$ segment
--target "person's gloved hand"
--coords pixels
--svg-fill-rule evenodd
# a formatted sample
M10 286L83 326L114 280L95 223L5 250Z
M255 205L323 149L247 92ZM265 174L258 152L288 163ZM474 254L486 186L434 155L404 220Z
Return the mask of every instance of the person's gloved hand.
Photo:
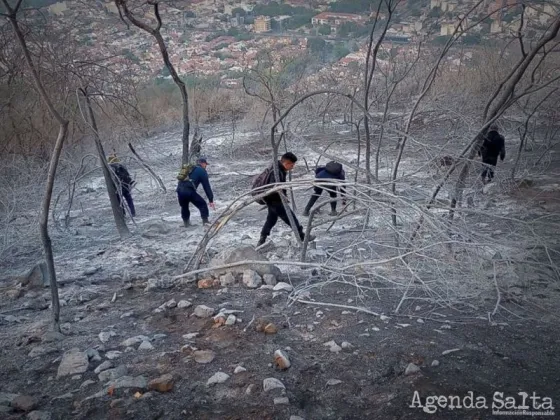
M346 199L343 199L342 201L342 205L345 206L346 206L347 202Z
M210 208L215 211L215 204L214 202L210 202L209 205Z

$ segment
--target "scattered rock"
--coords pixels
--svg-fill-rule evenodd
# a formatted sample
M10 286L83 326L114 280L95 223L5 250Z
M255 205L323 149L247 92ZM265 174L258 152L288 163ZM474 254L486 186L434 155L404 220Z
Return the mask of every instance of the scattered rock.
M163 277L160 279L149 279L147 282L146 286L145 291L150 291L158 289L168 289L174 286L174 284L173 280L167 277Z
M266 334L276 334L277 332L277 327L272 323L270 323L264 320L260 320L256 323L255 329L259 332L263 332Z
M103 332L99 333L99 338L102 343L107 343L111 337L117 336L115 335L117 334L113 331L108 331L110 332Z
M262 283L262 279L260 275L255 271L247 269L248 270L244 270L242 280L244 285L249 288L253 289L259 287Z
M237 366L234 371L234 374L238 374L244 372L245 372L248 370L242 366Z
M208 318L210 317L214 314L215 310L205 305L199 305L195 308L194 313L194 315L200 318Z
M442 352L442 355L445 355L456 352L462 350L459 348L456 348L452 349L446 350Z
M86 269L83 273L83 275L88 276L89 276L93 275L102 270L102 267L100 266L96 266L98 267L92 267L88 269Z
M194 351L193 355L194 359L197 363L203 364L207 364L212 362L215 358L215 354L213 351L209 350L197 350L199 351Z
M50 285L46 263L42 261L38 263L29 270L25 275L21 277L21 284L30 288L42 288Z
M433 360L431 364L432 367L436 367L440 365L440 362L437 360Z
M85 388L91 385L96 383L95 381L91 380L87 379L89 380L84 381L80 386L80 390L81 389Z
M263 380L263 392L267 392L271 391L275 389L280 389L285 390L285 385L279 380L275 378L270 377Z
M252 395L253 391L255 387L255 385L254 384L250 384L246 389L245 394L248 395Z
M100 372L98 375L99 381L102 382L113 381L119 378L124 376L128 373L127 369L125 365L120 365L117 367L112 369L108 369Z
M210 378L208 380L206 386L211 386L217 384L223 383L228 380L230 376L227 374L223 372L218 372L215 374Z
M269 285L274 286L277 284L277 280L275 276L271 274L264 274L263 276L263 280L266 285Z
M283 282L279 282L274 286L273 290L276 291L283 291L290 292L293 290L293 286L290 285L290 284Z
M105 353L105 357L110 360L113 360L120 357L122 353L121 351L113 350Z
M147 222L144 227L144 230L141 235L146 238L150 239L159 237L161 235L166 235L170 232L170 228L164 221L156 220L152 220L154 221Z
M230 272L229 272L222 276L220 276L220 283L222 287L224 287L235 284L236 283L236 279L234 275Z
M20 411L29 412L33 410L37 407L38 403L37 399L33 397L25 395L18 395L12 400L11 405L15 409Z
M40 346L36 346L28 353L28 357L33 358L56 352L57 352L57 349L53 347Z
M19 394L15 394L9 393L0 392L0 405L11 405L14 399L19 396Z
M329 386L335 386L342 383L342 381L337 379L329 379L326 385Z
M139 351L142 351L147 350L145 351L153 350L154 348L154 347L150 342L146 340L141 343L138 348Z
M51 420L52 416L50 412L36 410L31 412L27 415L27 419L30 420Z
M133 311L128 311L124 313L120 316L121 319L129 317L131 317L135 314L134 313Z
M338 353L343 349L333 340L330 341L325 343L322 345L329 347L329 350L334 353Z
M290 420L305 420L305 419L299 416L293 415L291 415L289 419Z
M286 353L281 350L276 350L274 353L274 362L276 367L281 370L285 370L289 368L291 365L291 363Z
M345 341L341 343L341 348L344 349L351 349L353 346L349 342Z
M193 333L184 334L183 336L183 339L187 340L191 340L197 337L200 334L197 332L195 332Z
M232 314L229 314L225 322L226 327L227 326L231 326L235 324L236 322L236 316Z
M209 278L205 279L199 280L197 284L199 289L208 289L213 287L214 285L214 281L212 278Z
M419 367L413 363L409 363L406 368L404 373L406 376L414 374L420 371L420 367Z
M215 267L243 261L269 261L251 246L242 246L237 248L232 247L221 252L212 259L210 263L210 267ZM230 272L234 274L238 274L242 273L246 270L252 270L256 272L261 276L267 274L271 274L278 278L281 276L281 272L279 268L270 264L250 264L231 268L215 270L215 275L222 275Z
M276 397L272 400L274 401L274 405L289 405L289 399L286 397Z
M191 302L187 300L180 300L177 305L178 308L181 309L188 308L192 306L192 302Z
M124 376L119 378L114 381L109 382L107 385L108 389L135 388L142 389L146 389L148 382L146 378L142 376L133 377L131 376Z
M148 385L148 389L157 391L163 393L171 391L174 385L174 379L172 374L166 374L158 378L151 380Z
M171 299L164 304L166 308L170 308L169 309L173 308L177 306L175 299Z
M114 365L110 360L106 360L108 361L105 361L95 368L94 373L97 374L106 370L114 367Z
M143 335L139 335L139 336L132 337L125 340L121 343L121 346L130 347L131 347L139 343L141 343L145 341L149 341L149 337Z
M57 378L83 373L87 371L89 363L88 357L86 353L81 351L77 348L72 348L63 354L61 362L58 369Z

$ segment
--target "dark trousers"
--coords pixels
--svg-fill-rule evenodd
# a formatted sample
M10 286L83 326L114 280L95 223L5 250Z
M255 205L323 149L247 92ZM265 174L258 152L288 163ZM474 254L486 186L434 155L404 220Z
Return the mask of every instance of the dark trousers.
M261 231L261 236L269 237L272 229L276 224L279 218L283 221L290 227L290 224L288 216L283 206L282 202L268 202L266 203L268 210L267 219ZM304 236L303 229L294 213L290 210L296 225L298 231L302 240Z
M121 193L122 193L122 197L126 202L130 211L131 216L135 218L136 214L134 204L131 194L130 189L130 187L124 186L122 186ZM125 207L124 209L124 204L121 199L121 195L117 193L118 200L120 205L124 215L125 213L126 215Z
M484 157L483 158L483 164L484 168L481 174L482 179L485 180L487 177L490 181L493 179L494 175L494 171L497 164L498 157L488 156Z
M309 212L313 206L319 198L323 191L323 188L316 186L314 188L314 192L307 205L305 209L306 212ZM326 189L332 199L334 199L338 196L336 190ZM334 213L336 211L336 207L337 205L336 201L330 203L331 209Z
M177 192L178 196L178 200L181 207L181 216L184 221L188 221L190 218L190 213L189 206L191 203L200 211L201 217L203 221L208 219L209 215L209 210L207 205L205 201L195 190L190 189L188 190L182 190Z

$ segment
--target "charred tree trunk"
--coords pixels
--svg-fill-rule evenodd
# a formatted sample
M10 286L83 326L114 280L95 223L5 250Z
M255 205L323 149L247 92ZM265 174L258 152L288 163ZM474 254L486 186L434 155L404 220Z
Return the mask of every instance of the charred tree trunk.
M48 230L48 224L49 214L57 168L64 143L68 135L68 131L69 121L64 118L56 109L53 104L43 85L38 72L32 60L31 55L18 21L16 16L23 0L19 0L14 7L10 6L7 0L1 0L7 13L5 16L9 21L24 55L24 59L31 73L34 84L44 102L48 108L51 115L57 122L59 126L59 130L49 163L45 188L45 193L42 202L39 223L41 239L45 256L51 292L52 305L53 327L55 331L60 332L60 307L58 289L52 244Z
M120 181L113 172L107 162L99 134L95 117L91 103L91 101L86 89L81 89L81 92L85 98L91 127L94 134L94 139L107 189L114 218L116 227L121 239L129 238L131 235L126 223L121 205L124 201L120 189L116 189L118 184L120 187ZM118 195L121 195L120 201Z
M155 0L149 0L148 3L152 5L157 22L157 26L153 28L135 17L128 8L127 0L114 0L122 19L122 16L126 17L133 25L147 32L155 38L161 53L163 61L173 80L179 89L181 94L183 107L182 112L183 131L182 136L182 163L188 163L191 157L189 151L190 124L189 111L189 97L185 84L179 76L170 60L166 44L161 33L162 22L159 10L159 3Z

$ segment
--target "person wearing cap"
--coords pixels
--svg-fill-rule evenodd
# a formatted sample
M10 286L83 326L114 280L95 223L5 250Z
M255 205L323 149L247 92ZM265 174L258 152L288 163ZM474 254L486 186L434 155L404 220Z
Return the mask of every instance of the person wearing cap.
M197 193L197 188L201 183L208 199L210 208L215 209L213 192L210 185L208 174L206 170L208 163L206 158L198 158L197 164L187 177L183 181L179 181L177 187L178 200L181 207L181 216L185 227L191 226L189 205L192 203L200 212L203 223L206 226L210 225L209 218L209 211L208 206L202 196Z
M131 191L135 183L127 169L121 162L115 153L108 156L108 162L111 169L115 175L114 181L118 199L123 215L126 214L124 204L121 197L125 200L129 208L131 217L136 217L136 213Z

